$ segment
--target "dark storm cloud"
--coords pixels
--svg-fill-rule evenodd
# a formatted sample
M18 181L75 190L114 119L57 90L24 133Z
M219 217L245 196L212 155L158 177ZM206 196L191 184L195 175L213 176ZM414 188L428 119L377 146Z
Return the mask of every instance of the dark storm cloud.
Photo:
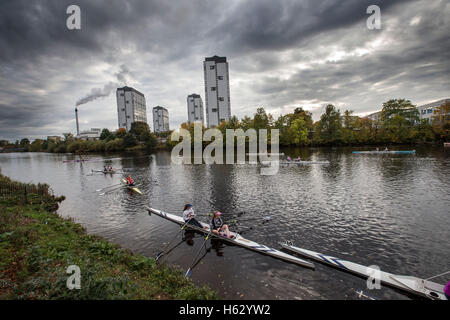
M305 104L320 106L328 102L346 106L358 112L375 111L388 98L403 97L424 102L449 96L450 44L448 35L450 11L449 1L335 0L320 1L312 0L189 1L105 0L72 2L64 0L16 1L2 1L0 17L0 138L15 139L25 135L35 137L74 131L73 107L78 99L87 98L80 110L81 127L107 127L114 129L117 125L116 105L112 83L116 83L121 65L126 65L135 78L125 84L133 86L146 95L148 120L151 124L151 107L161 104L169 109L172 129L186 119L186 95L195 92L204 96L202 59L215 54L227 56L230 66L232 112L240 117L253 114L257 106L265 106L269 112L290 112L294 106ZM380 5L382 13L382 30L367 30L366 25L366 8L373 4ZM81 30L69 31L66 27L66 9L72 3L81 7ZM103 99L90 99L100 92Z
M369 5L377 5L387 11L390 7L407 1L382 0L378 1L369 0L325 1L300 1L296 0L284 1L261 0L244 1L238 5L229 13L229 17L208 33L209 36L224 39L223 49L233 52L263 50L272 50L277 51L303 43L307 43L308 38L324 32L350 26L357 22L361 22L364 29L367 17L366 10Z

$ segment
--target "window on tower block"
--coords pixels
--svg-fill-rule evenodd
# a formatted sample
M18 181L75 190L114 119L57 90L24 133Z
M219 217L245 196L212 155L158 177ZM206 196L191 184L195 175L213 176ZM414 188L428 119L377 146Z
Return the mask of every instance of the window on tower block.
M210 65L210 70L214 70L215 68L215 66L213 64L211 67Z
M213 112L217 112L217 109L216 108L212 108L211 111Z
M223 97L219 97L218 100L220 101L224 101L224 98Z
M223 80L223 76L218 76L218 80Z
M211 87L211 91L215 91L216 89L216 87Z

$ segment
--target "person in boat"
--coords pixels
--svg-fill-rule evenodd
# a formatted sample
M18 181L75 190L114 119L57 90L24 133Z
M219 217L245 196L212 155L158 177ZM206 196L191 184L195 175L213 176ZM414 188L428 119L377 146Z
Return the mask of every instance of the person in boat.
M379 147L376 147L376 151L379 151Z
M384 151L389 151L387 146Z
M230 234L230 232L228 226L229 225L224 224L221 218L221 213L217 210L213 215L213 216L210 223L210 231L211 229L213 233L220 235L225 236L230 239L234 237Z
M294 160L297 161L302 161L301 157L299 156Z
M132 186L133 186L135 182L134 181L131 177L132 176L128 176L126 179L127 185Z
M108 170L105 164L103 171L104 173L108 172Z
M195 218L194 219L195 215L192 204L186 204L184 207L183 213L183 217L184 221L189 223L190 224L203 229L206 229L206 227L202 226Z
M289 155L286 159L287 162L291 162L291 159Z
M113 166L109 166L109 170L108 168L109 172L113 172L114 171L112 167Z

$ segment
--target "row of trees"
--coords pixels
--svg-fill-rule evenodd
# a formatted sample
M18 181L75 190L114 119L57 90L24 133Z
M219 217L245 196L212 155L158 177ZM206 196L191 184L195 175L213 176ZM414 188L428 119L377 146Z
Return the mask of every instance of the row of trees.
M150 132L148 124L143 122L134 122L129 132L122 128L113 133L107 129L103 129L98 140L88 140L77 139L71 134L65 134L63 139L59 141L36 139L32 143L26 138L11 144L3 142L4 148L8 149L21 149L32 152L44 152L63 153L67 152L76 153L99 152L134 151L146 151L151 152L157 147L157 138L155 134Z
M223 122L217 127L226 137L226 129L241 129L245 131L250 128L257 129L279 129L281 146L334 145L363 145L386 144L409 144L442 141L450 141L450 103L443 104L434 114L430 123L425 119L420 119L418 110L409 100L401 99L392 99L382 104L383 108L379 119L375 120L365 117L354 116L352 110L346 110L342 113L334 105L328 104L319 121L313 122L311 113L300 108L296 108L293 113L279 116L276 120L262 108L258 108L252 119L246 116L240 120L234 115L228 122ZM194 125L183 123L181 127L190 131L192 137Z
M327 105L319 121L313 122L311 113L300 108L296 108L293 113L281 115L276 119L263 108L258 108L253 118L246 116L239 120L236 116L232 116L229 121L220 123L217 127L226 139L226 129L241 129L245 131L253 127L258 133L258 129L279 129L280 135L280 145L285 146L332 145L363 145L386 144L408 144L443 141L450 142L450 103L446 102L434 111L431 123L424 119L420 119L418 110L409 100L401 99L391 99L384 104L379 118L375 120L365 117L354 116L352 110L346 110L342 113L333 105ZM25 138L12 144L5 141L0 141L0 147L20 149L35 152L39 151L60 153L67 152L79 153L86 152L132 151L140 150L151 151L157 147L157 138L155 134L150 132L149 126L142 122L134 122L129 132L122 128L113 133L107 129L102 130L99 141L91 141L77 140L71 135L66 135L62 141L53 141L37 139L32 142ZM191 131L192 138L194 131L194 124L182 123L181 128ZM167 146L172 147L179 142L169 140ZM166 132L159 136L164 138L169 136L171 132Z

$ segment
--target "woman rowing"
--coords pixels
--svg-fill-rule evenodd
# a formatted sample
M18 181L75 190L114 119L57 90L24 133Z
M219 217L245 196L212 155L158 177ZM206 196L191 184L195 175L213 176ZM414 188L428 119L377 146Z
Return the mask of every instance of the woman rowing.
M230 232L228 226L229 225L224 224L221 218L221 213L217 210L213 215L212 219L210 223L210 230L214 233L220 235L225 236L230 239L234 237L230 234Z
M186 204L184 207L183 213L183 217L184 221L190 224L203 229L205 229L207 228L203 226L194 218L195 216L195 214L191 204Z
M132 176L128 176L126 179L126 182L128 186L133 186L135 182L131 177Z

